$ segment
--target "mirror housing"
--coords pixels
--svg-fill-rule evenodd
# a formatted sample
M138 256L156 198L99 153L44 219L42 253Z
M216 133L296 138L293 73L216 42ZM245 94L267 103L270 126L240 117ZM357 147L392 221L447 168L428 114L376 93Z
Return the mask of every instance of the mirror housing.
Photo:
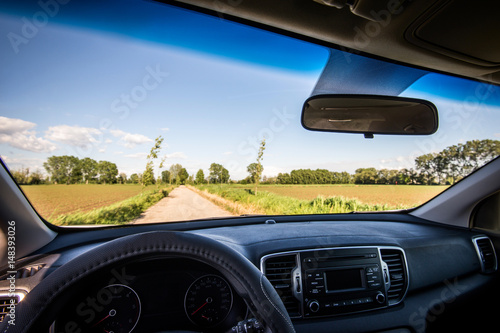
M391 96L367 95L319 95L311 97L305 101L302 112L301 121L303 127L309 130L316 131L352 133L364 134L366 138L373 138L373 134L404 135L429 135L435 133L438 128L438 120L437 109L431 102L419 99Z

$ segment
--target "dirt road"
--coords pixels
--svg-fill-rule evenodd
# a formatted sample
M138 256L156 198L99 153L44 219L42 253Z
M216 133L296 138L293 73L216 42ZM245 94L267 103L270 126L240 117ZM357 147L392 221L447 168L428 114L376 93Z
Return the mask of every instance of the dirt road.
M232 216L232 214L226 211L184 186L179 186L172 191L169 195L153 206L148 209L137 219L132 223L139 224L143 223L166 222L199 219L214 217Z

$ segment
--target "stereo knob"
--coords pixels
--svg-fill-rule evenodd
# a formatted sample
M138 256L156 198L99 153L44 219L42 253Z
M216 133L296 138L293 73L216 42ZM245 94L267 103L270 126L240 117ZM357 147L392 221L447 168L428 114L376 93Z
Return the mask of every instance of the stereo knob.
M320 307L320 305L318 301L317 300L313 300L308 303L308 306L311 312L315 313L319 311Z
M384 303L386 298L384 294L382 293L378 293L375 297L376 302L380 303L378 304L382 304Z

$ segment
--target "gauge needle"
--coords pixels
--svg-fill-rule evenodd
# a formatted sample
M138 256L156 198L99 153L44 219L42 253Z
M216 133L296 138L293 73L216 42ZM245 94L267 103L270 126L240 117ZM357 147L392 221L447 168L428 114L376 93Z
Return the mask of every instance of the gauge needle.
M109 314L105 317L100 320L91 327L93 327L97 326L99 324L109 317L111 316L111 317L116 315L116 310L112 309L113 310L110 310Z
M208 301L204 301L206 302L203 304L190 315L192 316L194 315L206 305L208 304Z
M92 326L93 327L97 326L99 324L109 317L110 317L109 313L107 316L103 318Z

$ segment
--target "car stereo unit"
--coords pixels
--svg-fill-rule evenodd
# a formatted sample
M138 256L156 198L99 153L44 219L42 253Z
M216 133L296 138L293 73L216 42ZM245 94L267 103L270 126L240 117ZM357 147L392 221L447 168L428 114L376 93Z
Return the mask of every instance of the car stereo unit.
M289 270L281 270L287 277L281 281L290 281L291 294L299 303L300 317L304 318L336 315L371 310L385 307L389 305L388 294L391 284L391 276L387 263L381 259L380 247L365 247L344 247L325 249L296 251L269 255L262 258L261 265L264 274L271 274L267 264L270 258L288 257L295 261ZM284 284L276 285L279 294ZM274 273L274 278L279 279L279 273ZM406 265L403 272L406 276ZM400 248L402 257L404 253Z

